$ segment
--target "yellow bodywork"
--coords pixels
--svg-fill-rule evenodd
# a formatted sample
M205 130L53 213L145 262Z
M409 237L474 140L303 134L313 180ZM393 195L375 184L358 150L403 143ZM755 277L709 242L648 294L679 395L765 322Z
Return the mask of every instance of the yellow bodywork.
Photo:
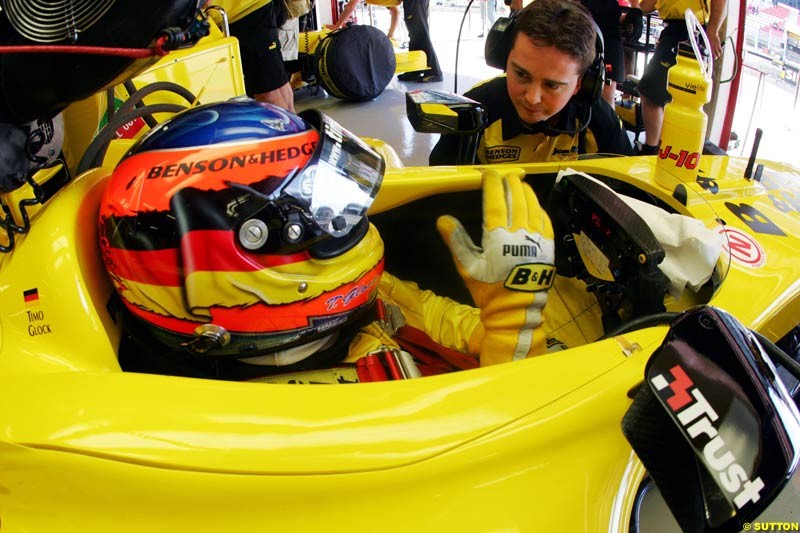
M618 428L630 400L627 393L642 379L644 363L663 338L666 327L649 328L592 344L515 363L414 380L342 386L305 386L226 382L120 372L115 351L120 332L99 253L95 223L99 199L109 171L97 169L79 177L42 209L14 252L0 257L4 283L0 289L0 429L0 517L4 531L251 531L255 530L482 531L503 529L533 531L626 531L633 498L643 472ZM722 216L730 227L751 231L724 204L751 206L784 231L784 237L753 232L767 260L758 269L732 261L723 286L710 302L775 340L797 322L800 287L793 264L798 254L798 213L775 209L780 195L793 193L798 175L790 169L772 171L769 186L740 178L744 161L706 156L704 173L715 176L716 195L690 183L685 208L653 183L654 158L614 158L571 162L571 168L634 183L681 211L703 217ZM390 168L372 210L375 214L436 193L478 189L481 177L480 167ZM525 166L529 181L568 164L545 163ZM38 298L25 301L33 288Z
M122 331L98 245L98 205L112 167L132 141L113 142L103 166L81 174L32 216L30 232L17 237L13 252L0 254L0 520L2 532L281 531L627 531L634 497L644 472L620 431L620 422L631 401L628 393L641 381L645 362L667 332L665 326L644 329L606 340L514 363L413 380L337 386L307 386L228 382L121 372L116 353ZM743 243L738 243L722 286L710 301L774 341L793 329L800 314L800 285L797 274L800 226L800 175L792 168L769 164L761 183L742 179L746 162L737 158L703 157L698 182L685 185L685 205L654 183L655 158L616 158L524 165L529 182L567 167L630 183L679 211L717 227L716 218L752 238L765 260L748 264ZM243 93L236 41L214 33L195 48L171 54L136 79L143 84L162 79L179 82L205 103ZM481 167L402 168L398 160L388 170L371 212L377 214L438 194L480 189ZM67 165L73 170L98 128L106 106L103 96L72 105L65 113ZM768 233L767 220L783 234Z

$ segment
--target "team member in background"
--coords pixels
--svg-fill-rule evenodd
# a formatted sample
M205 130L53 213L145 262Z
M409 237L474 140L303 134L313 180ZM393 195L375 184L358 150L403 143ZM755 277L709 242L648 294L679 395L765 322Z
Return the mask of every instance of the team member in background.
M402 2L401 0L367 0L367 4L386 7L390 13L390 24L387 35L393 42L395 39L395 34L399 20L399 7ZM349 22L360 0L349 0L345 5L336 23L325 26L329 29L335 30L340 28Z
M597 39L590 13L580 4L571 0L536 0L518 13L512 35L506 37L512 43L506 62L506 74L482 83L465 93L467 97L484 104L487 110L489 125L482 133L478 142L476 157L478 163L531 162L572 159L583 153L608 153L632 155L632 147L619 118L606 101L599 98L600 86L603 66L597 62ZM456 135L443 135L430 155L430 165L470 164L474 161L459 160L461 138Z
M653 155L658 152L665 106L671 99L667 89L667 77L669 68L675 65L679 42L689 38L684 16L686 9L691 9L706 30L711 48L710 52L715 60L722 55L720 36L721 27L727 15L727 0L642 0L631 0L632 7L639 8L646 14L656 9L664 22L664 26L654 52L644 71L638 86L638 90L642 106L642 116L645 132L645 144L640 148L643 155Z
M284 63L280 45L279 28L286 22L286 14L282 0L220 0L217 4L224 8L229 18L231 35L238 39L242 61L246 93L258 101L274 104L294 112L294 95Z
M443 75L430 37L428 20L429 10L429 0L403 0L404 19L409 35L409 51L421 50L426 53L428 69L403 73L398 76L399 81L418 83L437 82L443 81Z
M625 81L625 67L620 24L621 10L617 0L581 0L588 9L601 31L604 43L604 55L606 67L605 80L602 96L613 108L615 104L616 85Z

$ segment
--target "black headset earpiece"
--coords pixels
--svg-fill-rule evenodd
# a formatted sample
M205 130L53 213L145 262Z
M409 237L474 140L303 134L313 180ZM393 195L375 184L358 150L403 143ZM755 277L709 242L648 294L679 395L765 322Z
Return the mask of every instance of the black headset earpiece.
M580 89L574 98L576 102L587 107L592 106L601 96L605 80L606 69L604 55L604 40L600 28L593 19L591 21L596 34L596 55L594 60L583 76Z
M488 66L505 70L509 54L513 45L516 34L517 18L516 14L511 17L501 17L497 19L487 35L485 43L485 60ZM576 103L588 108L598 100L602 92L605 78L604 43L601 31L593 19L592 21L596 34L596 57L583 76L580 89L573 98Z
M505 71L508 58L516 31L517 18L515 14L510 17L498 17L487 34L484 51L486 64L491 67L503 70Z

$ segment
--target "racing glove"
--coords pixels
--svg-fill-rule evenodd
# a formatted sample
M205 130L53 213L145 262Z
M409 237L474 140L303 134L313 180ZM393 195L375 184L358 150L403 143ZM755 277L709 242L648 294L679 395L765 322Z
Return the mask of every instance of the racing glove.
M547 292L555 279L553 230L548 216L540 206L532 189L521 181L521 175L501 175L490 169L483 178L483 231L481 248L475 245L459 221L449 215L437 219L437 227L452 254L457 270L467 286L480 313L484 334L480 350L481 366L521 359L534 355L545 353L545 335L541 325L541 312L547 302Z

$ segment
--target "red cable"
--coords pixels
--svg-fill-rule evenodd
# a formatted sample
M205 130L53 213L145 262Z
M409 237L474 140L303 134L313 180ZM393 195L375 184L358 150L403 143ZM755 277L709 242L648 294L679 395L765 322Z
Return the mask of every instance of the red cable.
M62 45L30 45L0 46L0 54L11 53L54 53L77 54L85 54L119 56L133 58L144 58L159 55L164 55L168 52L164 50L161 42L157 42L156 49L144 48L123 48L92 46Z
M164 47L167 43L168 40L166 36L162 36L157 39L155 46L155 52L160 56L164 56L169 52Z

